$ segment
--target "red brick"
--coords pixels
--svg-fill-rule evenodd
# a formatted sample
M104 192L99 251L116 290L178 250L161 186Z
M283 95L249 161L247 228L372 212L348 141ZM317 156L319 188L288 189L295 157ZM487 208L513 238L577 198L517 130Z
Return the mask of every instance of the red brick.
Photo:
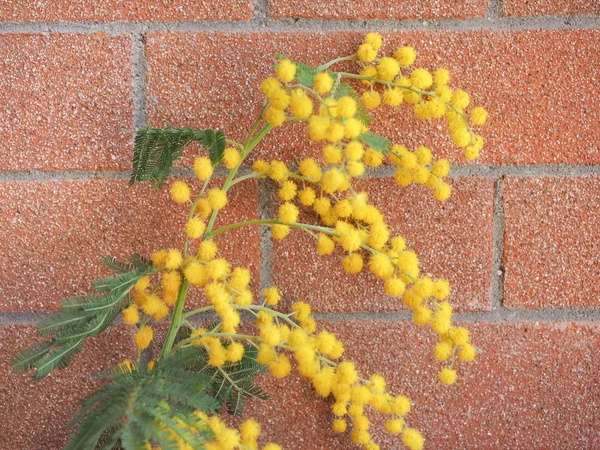
M367 377L374 373L384 374L391 392L407 394L413 401L413 409L406 417L408 424L419 429L426 439L426 448L444 449L569 448L599 448L600 440L597 431L600 419L596 412L600 404L600 395L596 387L600 381L598 374L600 335L596 324L527 323L501 324L468 324L474 344L484 351L473 363L460 363L457 367L459 377L455 386L445 387L436 379L441 366L430 356L434 343L431 334L408 323L380 322L341 322L328 325L347 345L346 356L357 363L360 376ZM307 381L294 376L283 381L271 379L265 380L264 385L273 398L264 402L252 401L246 415L262 421L265 438L284 444L284 448L309 450L341 448L348 449L361 448L352 444L346 436L335 436L329 429L332 417L328 410L328 402L319 398L307 386ZM401 448L400 440L384 432L380 420L374 420L371 433L383 449Z
M409 248L413 249L420 255L423 272L437 278L446 278L454 285L450 301L464 310L486 310L490 308L491 252L492 180L479 179L458 179L453 182L455 190L454 196L444 204L435 200L428 189L412 186L407 189L400 188L393 180L371 179L359 182L356 189L366 189L370 194L370 201L380 208L389 225L393 235L399 234L405 237ZM316 253L314 239L307 234L296 231L283 241L275 241L273 247L273 281L282 291L287 305L300 299L309 302L315 310L321 312L344 311L386 311L403 309L401 302L388 296L383 292L383 283L377 279L365 268L358 276L346 274L341 267L342 251L327 257L320 256Z
M269 12L272 17L290 17L340 19L362 18L371 19L421 19L458 17L462 18L469 17L484 17L487 7L487 0L473 0L457 3L446 0L439 0L428 2L421 2L414 0L395 2L389 0L378 2L346 2L341 0L312 2L304 0L273 0L269 5Z
M504 191L505 223L504 263L506 268L504 302L507 306L536 308L541 307L600 307L600 287L597 282L600 268L600 177L559 178L507 178Z
M422 54L416 65L428 68L447 66L453 74L452 86L470 91L473 104L486 107L490 112L487 125L480 130L488 142L479 162L489 164L517 164L600 163L600 154L598 150L600 110L594 81L600 76L600 66L593 64L600 41L599 30L556 30L492 31L477 30L456 32L407 32L385 34L385 51L393 51L395 46L411 44ZM263 101L257 85L272 69L275 59L272 54L279 53L310 64L322 63L334 57L352 53L362 38L362 33L259 33L154 33L148 39L149 118L156 126L165 123L178 126L219 127L234 139L242 139ZM441 122L422 123L410 118L405 105L398 111L383 108L376 114L382 123L373 127L392 139L410 146L429 145L438 156L447 156L460 163L466 162L457 149L452 146ZM262 147L262 156L282 157L291 162L317 150L309 145L302 124L295 123L287 129L274 131Z
M12 373L9 362L17 352L38 340L33 326L0 326L0 398L3 406L0 412L0 447L4 449L57 449L63 447L69 435L66 425L73 414L79 409L78 400L93 390L100 387L99 382L92 380L91 376L109 368L126 359L136 358L130 335L124 328L110 330L98 337L88 340L84 348L75 358L69 367L63 370L56 370L42 380L33 380L31 372L23 374Z
M170 202L167 188L153 193L148 186L135 186L127 190L126 182L113 180L0 183L0 202L3 206L3 213L0 218L0 227L3 231L0 240L0 263L4 269L0 278L0 310L9 311L56 309L60 298L87 293L94 278L108 274L97 260L108 253L125 258L135 252L143 254L171 246L181 247L187 208ZM224 233L217 238L223 249L223 254L236 264L243 264L250 267L255 280L258 280L259 263L258 230L254 227ZM251 182L242 189L236 186L230 190L231 205L222 211L216 225L257 217L258 208L255 183Z
M110 0L43 0L32 3L27 0L4 0L0 8L0 20L12 22L34 22L41 21L46 22L69 21L97 22L118 21L188 21L211 20L249 20L253 14L253 0L229 0L217 2L190 0L179 0L176 4L157 0L128 0L115 2Z
M129 167L132 134L124 130L132 130L131 42L128 36L113 37L99 33L92 35L68 34L31 35L19 34L5 34L0 36L0 100L3 105L3 113L0 117L0 170L8 171L70 169L112 169Z
M504 0L503 4L504 10L504 14L508 16L531 16L554 15L574 15L583 14L600 15L600 3L596 0Z

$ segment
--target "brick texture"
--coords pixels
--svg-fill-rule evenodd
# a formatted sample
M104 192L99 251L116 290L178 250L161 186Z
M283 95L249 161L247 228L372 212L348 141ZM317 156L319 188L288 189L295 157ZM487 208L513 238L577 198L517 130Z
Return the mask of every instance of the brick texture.
M555 15L576 15L581 14L600 15L600 2L597 0L503 0L503 6L504 14L508 16L532 16Z
M65 34L32 35L20 34L0 34L0 101L3 105L0 119L0 170L8 171L72 169L113 169L130 167L129 147L132 141L132 104L131 45L130 36L112 36L101 33L91 35Z
M447 449L462 448L479 449L533 448L598 448L600 439L596 431L600 423L596 410L600 404L600 393L593 387L598 385L598 348L600 337L597 324L467 324L473 336L473 343L484 351L474 363L463 363L456 367L460 378L453 387L444 387L436 378L441 365L434 360L431 351L435 342L416 326L399 323L354 321L327 325L346 345L348 358L356 362L360 375L366 377L376 372L384 375L392 392L406 394L413 402L413 409L405 418L409 424L420 429L426 440L426 448ZM248 417L255 417L264 423L265 437L281 443L284 448L311 450L337 448L358 449L345 436L336 436L328 429L332 418L327 402L317 397L304 380L294 376L282 382L269 377L263 384L273 397L268 402L252 402L247 412ZM400 441L384 432L375 414L371 431L382 449L402 448Z
M175 3L156 0L127 0L115 2L108 0L41 0L33 3L27 0L4 0L0 8L0 20L11 22L34 22L81 21L85 22L98 21L171 21L226 20L246 20L252 17L252 0L228 0L216 2L189 0L182 0Z
M600 307L600 288L597 282L600 270L600 179L596 177L562 178L507 178L504 194L505 216L505 302L506 306L543 307Z
M393 51L395 46L411 44L423 55L416 65L431 68L446 66L453 72L453 85L470 91L473 104L485 106L490 112L487 125L481 130L488 144L478 162L494 164L600 163L598 119L600 114L593 83L600 75L598 65L588 63L594 59L600 39L599 30L555 31L530 31L409 32L384 35L387 51ZM262 101L258 82L271 71L275 60L272 55L277 52L311 64L323 63L336 56L353 53L363 33L282 33L278 34L176 33L156 33L148 38L149 96L149 117L156 125L165 123L177 126L219 127L234 139L242 139ZM396 141L412 146L427 144L440 156L446 156L462 164L466 163L438 122L423 123L411 118L405 105L398 110L382 108L375 114L381 123L373 128ZM274 131L262 147L269 157L282 157L292 162L316 150L309 145L301 124ZM240 108L240 104L249 105L250 111Z
M290 17L340 19L386 19L393 18L397 19L440 18L454 17L452 18L480 17L485 14L488 0L470 0L458 3L447 0L439 0L428 2L421 2L413 0L400 2L388 1L343 1L339 0L331 1L322 1L313 2L305 0L273 0L269 5L269 12L271 17Z
M129 331L123 328L114 328L95 338L88 340L84 348L75 358L71 365L63 370L56 370L41 380L33 380L30 373L20 374L12 373L9 362L17 352L38 340L33 326L15 326L0 326L0 399L3 406L0 412L0 447L4 449L59 449L63 447L69 435L65 425L78 409L78 401L91 391L100 387L99 383L91 378L94 374L112 367L123 360L136 358Z
M87 293L94 278L108 274L97 260L108 253L124 258L135 252L144 254L170 246L182 247L183 231L187 208L170 202L167 188L153 193L146 185L127 189L126 182L113 180L87 181L0 183L0 202L3 206L0 227L3 231L0 246L0 263L4 269L0 278L0 311L37 311L56 308L61 298ZM259 275L258 229L254 227L223 233L216 241L222 245L223 254L237 264L249 265L256 281ZM230 191L232 204L222 211L216 225L257 217L256 189L250 189L248 183L245 190L236 186Z
M486 310L490 308L491 253L492 187L491 180L475 179L459 179L454 181L454 197L442 204L434 199L428 190L414 185L407 189L400 188L392 179L372 179L358 184L355 189L366 189L372 202L380 208L390 227L392 235L399 234L405 237L409 248L413 249L420 255L423 272L437 278L447 278L455 288L450 300L464 310ZM297 230L284 240L274 242L273 269L273 280L285 295L286 306L300 299L309 302L314 309L320 312L347 311L379 311L404 309L401 302L386 295L383 290L383 283L377 279L365 268L358 276L344 273L341 266L342 252L324 257L316 254L314 238Z

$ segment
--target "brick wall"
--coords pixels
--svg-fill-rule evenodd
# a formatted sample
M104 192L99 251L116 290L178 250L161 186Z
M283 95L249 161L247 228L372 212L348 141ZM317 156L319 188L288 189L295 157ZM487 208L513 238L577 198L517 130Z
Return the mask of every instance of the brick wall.
M455 195L441 206L416 189L402 191L382 176L391 174L386 167L369 173L374 178L364 182L389 217L394 231L403 232L422 257L425 271L452 280L458 321L471 327L474 343L485 350L476 363L462 366L458 385L444 389L436 380L438 365L430 355L431 337L410 325L406 311L384 296L373 277L330 276L338 261L326 261L309 252L301 235L274 243L256 228L239 233L238 247L224 241L228 257L250 266L262 284L278 283L289 297L309 299L327 328L334 330L349 344L349 352L363 372L382 371L395 391L405 392L416 401L410 423L422 430L431 448L600 448L600 145L600 0L477 0L453 1L225 0L219 2L138 0L3 0L0 4L0 384L0 449L59 449L67 437L64 427L79 394L95 387L88 375L132 355L126 331L116 326L104 339L94 339L71 367L38 383L10 373L7 360L33 337L32 323L57 306L59 298L85 292L91 279L103 272L96 259L105 254L125 255L180 242L181 218L164 193L142 186L126 189L132 147L130 130L147 124L221 128L235 139L248 124L249 114L239 106L260 107L257 81L269 71L276 51L310 63L351 51L366 31L381 31L389 45L410 44L419 49L424 66L443 65L452 70L456 83L490 111L486 150L476 164L462 165L457 153L433 126L405 132L416 125L410 118L393 118L380 111L381 132L411 144L423 142L457 163L452 172ZM263 382L278 400L251 405L249 413L262 420L267 435L291 450L353 448L346 438L330 434L328 409L302 380L292 377L282 385L267 378ZM273 194L268 183L259 182L253 190L233 189L237 209L224 219L257 216L272 209ZM274 131L261 152L293 164L311 151L307 146ZM385 449L393 445L383 433L377 432Z

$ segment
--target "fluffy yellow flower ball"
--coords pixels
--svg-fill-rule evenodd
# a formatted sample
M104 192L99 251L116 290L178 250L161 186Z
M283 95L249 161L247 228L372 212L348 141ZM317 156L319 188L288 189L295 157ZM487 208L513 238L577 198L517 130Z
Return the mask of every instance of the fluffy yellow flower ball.
M372 62L376 58L377 54L377 50L371 44L367 43L362 43L359 47L357 51L357 56L361 62Z
M423 69L414 69L410 76L411 85L416 88L421 90L429 88L433 83L433 78L431 74L427 70Z
M200 181L204 181L211 177L213 173L213 167L211 162L209 158L205 157L199 157L195 159L193 169L196 176Z
M397 60L400 65L404 66L408 66L414 63L416 56L416 51L411 47L401 47L396 50L393 56Z
M278 77L282 82L287 83L293 80L296 72L296 66L289 60L285 59L285 60L280 61L277 67L276 72Z
M329 92L333 86L334 81L328 73L318 73L314 78L314 87L316 91L320 94L325 94Z
M139 320L139 313L137 308L136 305L131 305L126 308L122 310L123 322L130 325L136 324Z
M189 238L196 239L202 236L206 228L205 224L201 219L197 218L192 218L187 221L185 228L186 234Z
M228 202L226 193L222 190L217 188L212 188L207 193L207 199L209 202L211 207L215 210L219 210L225 207Z
M381 101L381 99L380 94L376 91L367 91L365 92L364 92L361 98L362 98L363 103L367 109L371 110L376 108L380 105Z
M142 326L134 335L133 339L137 349L142 350L148 347L153 338L153 331L151 327L147 326Z
M400 71L400 66L398 62L393 58L388 57L384 57L379 60L377 67L378 76L381 80L388 81L392 81Z
M241 156L238 150L230 147L225 149L222 157L221 161L226 168L231 169L236 166L237 166L240 161Z
M186 203L190 198L190 190L188 186L185 182L181 181L176 181L172 183L170 190L170 194L173 201L177 203Z
M442 383L447 385L451 385L455 383L457 377L456 372L455 370L448 368L443 368L439 374L439 378Z
M344 118L349 118L354 116L356 112L357 108L356 102L353 98L346 96L340 98L337 102L337 111L339 115Z
M299 213L298 207L289 202L285 202L284 204L280 206L278 216L281 221L287 224L295 223L297 221Z

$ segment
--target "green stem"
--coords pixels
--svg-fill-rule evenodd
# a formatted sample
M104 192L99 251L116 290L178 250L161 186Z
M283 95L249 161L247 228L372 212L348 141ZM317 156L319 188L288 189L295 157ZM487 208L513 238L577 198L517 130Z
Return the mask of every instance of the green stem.
M262 172L253 172L253 173L243 176L239 177L235 179L230 183L230 187L238 183L249 179L262 177L266 175L266 173Z
M188 280L184 280L181 286L176 303L171 321L163 347L161 355L163 359L169 355L177 333L180 327L182 320L182 313L189 284Z
M318 71L322 71L339 62L351 60L356 60L357 58L356 54L351 55L342 57L339 57L330 61L329 62L317 67L316 70Z
M279 224L301 229L310 229L322 232L331 235L338 236L338 233L334 230L330 228L307 224L299 223L285 223L276 219L256 219L258 220L253 220L229 224L207 234L207 236L212 237L223 232L234 229L246 226L258 225Z

